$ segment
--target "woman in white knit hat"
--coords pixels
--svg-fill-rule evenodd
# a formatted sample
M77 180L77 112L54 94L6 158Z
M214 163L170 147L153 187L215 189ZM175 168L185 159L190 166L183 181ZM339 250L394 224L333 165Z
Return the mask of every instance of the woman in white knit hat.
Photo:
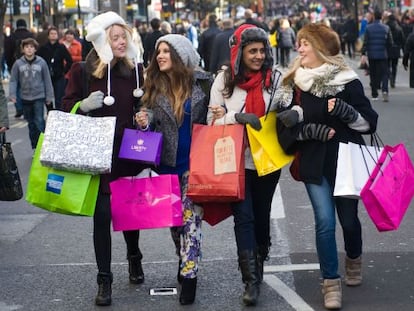
M101 175L99 191L95 209L93 234L94 246L98 270L97 280L99 288L95 301L96 304L102 306L111 304L111 286L113 279L111 268L111 227L110 194L109 183L121 176L132 176L138 174L144 167L118 158L124 128L134 128L133 120L134 112L138 110L139 101L142 91L138 86L143 83L142 72L142 66L133 61L137 54L136 47L132 41L132 32L123 19L117 14L113 12L107 12L93 18L87 26L87 40L92 42L94 49L88 54L84 68L77 62L73 65L63 102L64 111L70 111L75 104L80 101L80 109L77 113L83 113L93 117L116 116L116 125L112 166L110 174ZM142 255L138 245L139 231L125 231L124 236L127 246L127 255L129 266L129 282L135 284L144 282L144 275L141 264Z
M149 121L147 112L141 112L136 115L136 119L139 125L144 128L150 127L159 132L163 133L163 146L160 165L158 169L160 174L178 174L180 179L184 212L184 227L176 227L171 229L172 236L176 246L176 250L179 260L178 281L182 284L179 300L181 304L192 304L195 298L197 281L198 261L200 256L201 236L202 208L185 196L188 182L189 156L191 140L190 136L193 123L205 124L208 107L210 86L212 82L211 74L196 69L200 61L200 57L187 38L176 34L169 34L157 39L154 56L147 70L144 86L145 93L142 98L143 104L153 112L153 117Z

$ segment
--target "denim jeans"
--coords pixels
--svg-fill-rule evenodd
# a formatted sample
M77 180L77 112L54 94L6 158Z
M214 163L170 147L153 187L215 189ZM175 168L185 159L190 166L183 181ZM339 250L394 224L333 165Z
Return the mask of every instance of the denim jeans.
M362 248L361 226L357 212L358 200L345 198L333 197L333 186L329 184L325 176L320 185L307 183L305 184L314 212L316 236L316 246L320 264L322 277L325 279L332 279L339 278L338 269L338 257L336 240L335 235L336 220L335 215L335 205L343 231L346 254L351 258L355 258L361 255Z
M280 177L280 170L270 174L260 177L257 175L257 171L245 169L245 199L232 205L234 220L234 227L238 252L245 250L255 250L257 246L261 245L266 246L270 246L270 215L272 198L277 184Z
M67 84L67 80L62 76L63 77L57 78L58 79L52 81L54 91L55 99L55 109L60 110L62 109L61 102L64 95L66 84Z
M22 101L23 105L24 118L28 121L29 135L32 149L35 149L37 144L38 139L41 132L44 132L45 128L44 112L45 98L32 101Z

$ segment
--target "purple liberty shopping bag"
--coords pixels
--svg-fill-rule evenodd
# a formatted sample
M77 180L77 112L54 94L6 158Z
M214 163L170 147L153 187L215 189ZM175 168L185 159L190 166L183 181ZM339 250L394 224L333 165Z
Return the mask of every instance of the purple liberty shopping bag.
M128 129L126 128L124 131L121 145L118 157L124 159L126 159L138 161L153 165L159 165L160 161L161 152L162 144L162 134L157 132L150 132L152 131L145 132L140 130Z

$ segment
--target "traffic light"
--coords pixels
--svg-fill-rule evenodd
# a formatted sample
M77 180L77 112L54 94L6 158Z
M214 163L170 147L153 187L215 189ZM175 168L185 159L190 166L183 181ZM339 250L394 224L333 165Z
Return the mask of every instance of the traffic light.
M395 8L395 0L388 0L387 5L388 3L388 8L392 9Z
M41 16L41 5L39 4L35 4L35 16L38 18L42 17Z

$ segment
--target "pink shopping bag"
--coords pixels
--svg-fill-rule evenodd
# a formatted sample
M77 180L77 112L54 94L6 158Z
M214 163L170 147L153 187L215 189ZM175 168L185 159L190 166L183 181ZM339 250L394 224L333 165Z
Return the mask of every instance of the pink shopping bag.
M177 175L160 175L149 177L140 178L134 177L122 177L110 183L111 193L111 206L112 222L114 231L122 231L179 226L183 226L183 217L180 186Z
M139 130L130 129L126 128L124 131L120 149L118 157L120 158L138 161L152 165L159 165L160 161L162 145L162 134L157 132L146 132Z
M414 167L404 145L399 144L393 147L391 146L385 146L371 175L368 181L361 192L361 198L365 206L370 217L379 231L384 231L397 230L414 195Z

